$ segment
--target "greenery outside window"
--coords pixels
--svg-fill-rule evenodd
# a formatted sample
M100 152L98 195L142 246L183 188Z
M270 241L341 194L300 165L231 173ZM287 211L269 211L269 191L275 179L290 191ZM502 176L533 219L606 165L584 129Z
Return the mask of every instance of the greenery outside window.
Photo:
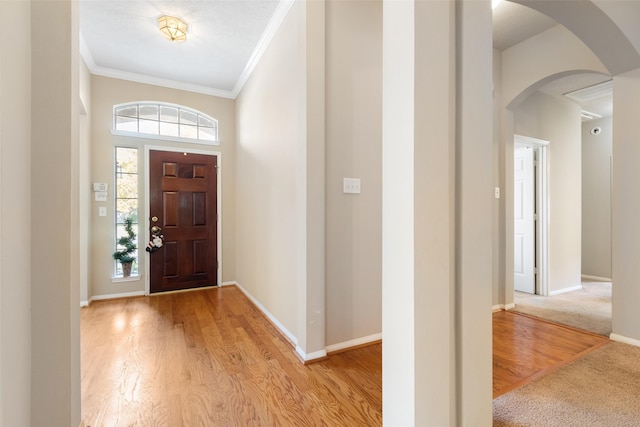
M145 102L139 102L114 106L114 133L121 133L126 135L154 137L155 136L178 140L187 140L191 142L218 144L218 121L201 112L185 107L172 104Z
M139 235L138 212L138 148L116 147L115 160L115 199L116 209L115 224L116 228L115 245L116 250L123 249L117 242L119 238L127 234L125 228L125 221L127 217L133 217L133 230L137 236ZM138 275L138 250L133 255L136 259L133 264L131 274ZM116 277L122 277L122 267L120 263L116 262L114 267Z

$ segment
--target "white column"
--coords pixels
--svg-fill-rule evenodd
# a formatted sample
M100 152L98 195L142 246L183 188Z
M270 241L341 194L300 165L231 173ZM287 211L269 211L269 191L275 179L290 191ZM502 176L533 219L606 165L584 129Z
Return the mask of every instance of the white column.
M492 186L491 11L489 2L453 2L441 1L385 1L383 31L383 408L384 425L404 426L491 425L491 400Z
M77 222L71 221L78 208L78 199L72 196L72 188L77 188L77 166L71 161L78 158L78 129L79 101L78 62L78 6L76 0L31 1L31 83L32 87L31 98L32 143L31 150L31 229L32 233L31 284L32 358L31 425L77 426L80 422L80 376L78 263L72 256L74 245L78 244Z

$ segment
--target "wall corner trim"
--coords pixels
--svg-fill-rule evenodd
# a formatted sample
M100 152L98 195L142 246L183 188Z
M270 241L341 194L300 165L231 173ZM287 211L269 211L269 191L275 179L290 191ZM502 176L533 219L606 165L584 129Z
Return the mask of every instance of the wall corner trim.
M549 292L549 296L552 296L562 294L579 290L583 289L582 285L577 285L575 286L569 287Z
M327 358L327 350L322 350L310 353L307 354L298 344L297 338L279 321L259 302L244 288L238 283L234 281L224 282L220 286L228 286L235 285L267 318L292 344L298 357L305 363L319 359Z
M583 279L595 281L604 282L610 282L613 280L610 278L582 274L581 277Z
M296 337L274 316L255 298L244 288L237 282L225 282L221 285L224 286L235 285L258 309L265 315L272 324L277 327L293 345L297 350L298 341Z
M314 361L319 359L323 359L327 357L327 350L322 350L306 354L300 346L296 345L295 350L299 358L301 358L302 362L306 364L308 362Z
M515 303L510 303L508 304L499 304L492 306L492 313L493 313L504 310L507 311L515 308Z
M627 344L632 345L638 347L640 347L640 340L632 338L627 337L613 333L611 333L609 338L613 341L621 342Z
M228 286L237 286L239 289L240 287L237 282L233 281L227 281L225 282L221 282L219 286L221 287ZM244 290L243 291L244 293Z
M343 342L330 345L326 345L326 353L338 352L343 350L347 350L351 348L360 346L382 340L382 332L374 334L368 336L357 338Z

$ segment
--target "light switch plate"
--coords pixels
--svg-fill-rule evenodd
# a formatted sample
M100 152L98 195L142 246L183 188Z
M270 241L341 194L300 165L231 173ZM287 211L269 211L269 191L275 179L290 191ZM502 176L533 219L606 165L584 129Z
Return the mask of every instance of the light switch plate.
M361 191L361 180L357 178L344 178L343 181L343 193L359 194Z
M98 212L100 217L106 217L107 213L107 211L106 207L99 207Z
M93 183L93 188L94 192L104 192L108 191L108 184L106 183Z

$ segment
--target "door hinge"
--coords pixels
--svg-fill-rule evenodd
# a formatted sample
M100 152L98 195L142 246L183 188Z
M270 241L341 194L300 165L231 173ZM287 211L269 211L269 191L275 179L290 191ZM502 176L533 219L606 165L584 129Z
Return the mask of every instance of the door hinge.
M534 267L533 272L534 274L538 274L538 268L536 267Z
M537 221L538 219L538 214L536 213L534 213L533 218L534 221Z

